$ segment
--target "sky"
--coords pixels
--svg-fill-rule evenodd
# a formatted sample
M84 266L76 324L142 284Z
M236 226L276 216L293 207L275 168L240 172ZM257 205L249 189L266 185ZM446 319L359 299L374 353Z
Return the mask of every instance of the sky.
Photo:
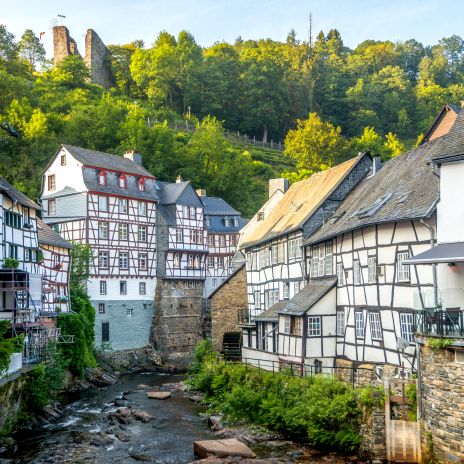
M345 44L352 48L367 39L399 41L414 38L426 45L434 44L442 38L454 34L463 35L464 2L457 0L342 0L178 0L174 1L162 0L75 0L71 1L53 0L0 0L0 22L19 39L25 29L32 29L37 35L44 31L43 41L48 56L52 57L52 26L62 24L67 25L71 35L76 41L80 52L84 54L84 37L88 28L94 29L106 44L128 43L141 38L147 46L151 45L160 31L165 30L174 35L185 29L192 33L202 47L221 41L233 42L239 35L244 39L270 38L283 41L291 29L295 30L300 40L307 39L309 30L309 13L312 13L313 37L321 30L338 29ZM65 15L65 19L58 18L58 14Z

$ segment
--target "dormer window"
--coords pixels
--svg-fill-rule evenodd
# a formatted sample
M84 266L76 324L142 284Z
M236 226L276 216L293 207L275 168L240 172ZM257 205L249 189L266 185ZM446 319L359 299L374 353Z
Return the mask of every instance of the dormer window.
M145 190L145 187L144 178L140 178L138 181L138 190L142 192L146 191Z
M224 218L224 223L225 227L229 227L229 220L228 218Z
M126 189L126 176L122 174L121 174L119 178L119 187L125 189Z
M239 226L239 222L238 218L234 218L233 221L234 227L238 227Z
M102 171L100 171L98 175L98 179L99 185L107 186L106 185L106 172Z

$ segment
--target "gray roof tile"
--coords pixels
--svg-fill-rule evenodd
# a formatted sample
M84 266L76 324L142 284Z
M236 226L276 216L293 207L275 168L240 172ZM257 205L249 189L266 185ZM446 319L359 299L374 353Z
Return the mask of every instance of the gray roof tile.
M2 192L13 200L16 201L22 205L38 210L41 209L39 205L30 199L24 194L12 186L12 185L2 178L0 178L0 191Z
M72 248L72 245L40 219L37 220L38 234L38 238L39 244L45 244L69 249Z

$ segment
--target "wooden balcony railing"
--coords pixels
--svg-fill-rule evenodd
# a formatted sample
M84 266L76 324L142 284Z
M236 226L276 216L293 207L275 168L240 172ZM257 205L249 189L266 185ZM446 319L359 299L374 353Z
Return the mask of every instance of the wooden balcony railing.
M418 334L439 337L460 338L464 338L464 312L458 308L449 308L445 310L439 309L431 309L418 312L415 316L415 329Z

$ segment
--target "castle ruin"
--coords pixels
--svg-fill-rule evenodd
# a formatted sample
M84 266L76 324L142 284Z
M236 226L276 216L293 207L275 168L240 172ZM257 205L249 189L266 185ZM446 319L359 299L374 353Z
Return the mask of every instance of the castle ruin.
M110 88L114 83L110 60L111 53L95 31L88 28L85 39L85 56L84 61L90 72L90 83L101 85L105 88ZM54 65L56 65L68 56L73 55L77 55L82 58L78 51L76 41L70 36L69 31L65 26L56 26L53 28L54 48Z

